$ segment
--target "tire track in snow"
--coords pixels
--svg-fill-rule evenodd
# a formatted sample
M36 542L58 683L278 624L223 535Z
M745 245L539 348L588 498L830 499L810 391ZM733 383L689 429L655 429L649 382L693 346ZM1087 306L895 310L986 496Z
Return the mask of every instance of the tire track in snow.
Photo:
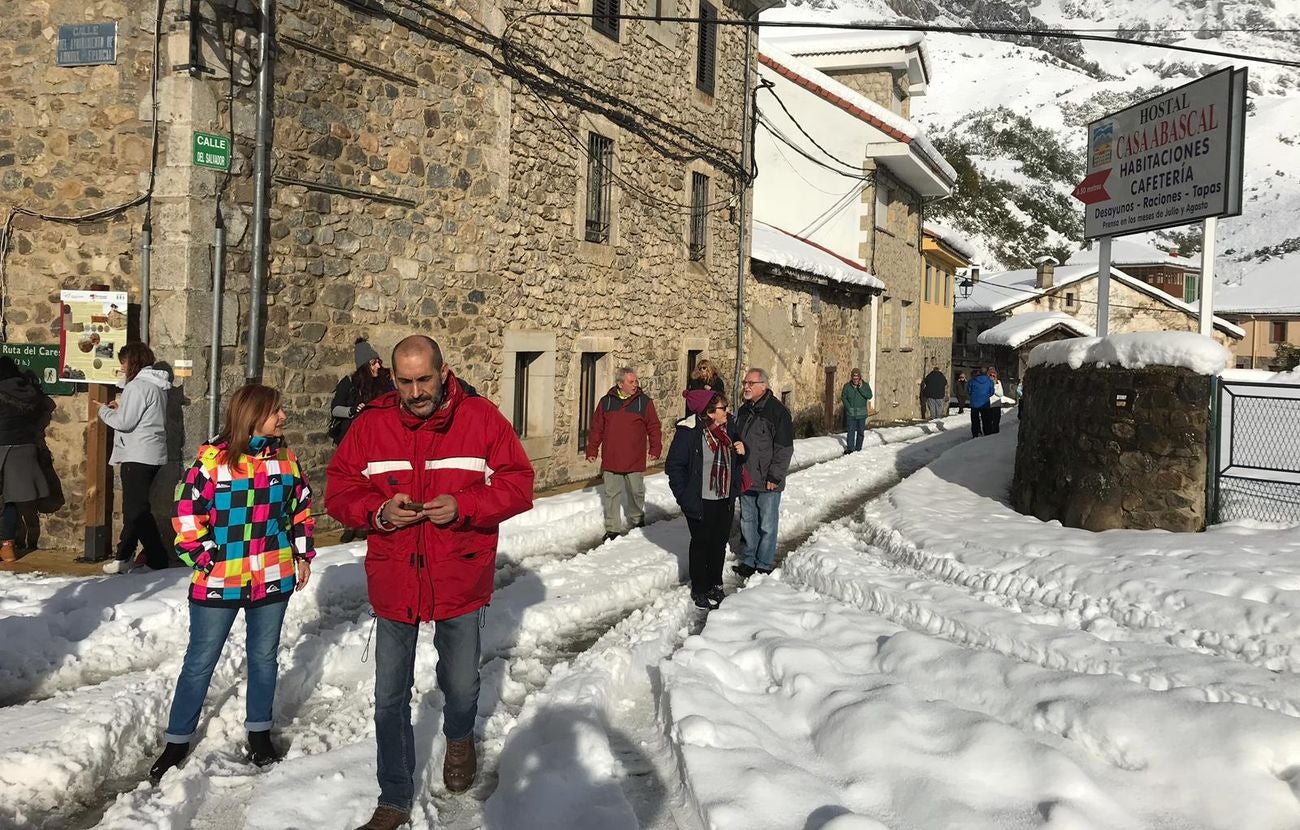
M1084 629L1102 616L1101 608L1087 605L1065 611L1050 603L1037 603L1034 597L1003 593L1004 581L977 580L974 586L945 582L920 569L884 565L886 552L869 544L869 531L860 525L835 527L822 532L786 562L782 579L884 618L900 626L962 646L989 651L1049 670L1118 676L1156 691L1177 689L1206 702L1242 703L1300 718L1300 676L1278 673L1210 651L1176 647L1165 642L1168 633L1148 629L1106 629L1110 635L1123 634L1137 639L1099 638ZM990 603L988 599L1016 599L1017 611Z

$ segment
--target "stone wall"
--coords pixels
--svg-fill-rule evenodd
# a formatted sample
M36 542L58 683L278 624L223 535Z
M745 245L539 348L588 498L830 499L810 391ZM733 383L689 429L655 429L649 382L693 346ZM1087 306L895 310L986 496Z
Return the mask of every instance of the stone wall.
M925 356L920 330L922 263L920 244L921 215L918 196L882 167L876 167L877 186L888 185L894 194L888 209L889 215L887 226L882 228L875 226L875 188L864 189L863 200L870 203L863 219L864 241L861 246L862 259L869 271L877 275L887 286L880 300L877 368L873 384L877 414L873 420L884 422L921 418L919 390Z
M822 69L824 73L888 110L894 111L894 98L901 99L901 114L905 119L910 117L910 96L907 91L908 87L908 78L906 70L884 67L870 69L858 69L846 70Z
M588 19L534 18L511 29L510 40L528 50L503 61L499 44L506 21L540 9L537 3L456 1L420 13L394 5L280 0L278 10L263 380L284 390L290 437L318 488L332 448L325 435L332 388L352 367L353 340L364 334L384 353L403 335L420 330L439 338L455 371L512 414L517 353L539 353L527 370L531 408L525 443L544 487L592 475L578 447L579 368L583 352L601 353L598 393L611 386L614 366L635 365L670 427L685 381L688 351L713 358L729 377L734 365L738 211L730 210L740 154L744 29L719 26L714 93L695 88L696 25L626 21L617 43L593 30ZM206 433L214 233L219 209L228 233L220 393L223 405L248 374L255 95L256 18L249 0L206 2L198 59L213 72L193 76L171 68L190 61L190 24L165 16L159 94L161 148L153 201L154 255L152 344L162 360L193 360L193 376L177 382L173 467L157 489L165 503L181 464ZM1 21L0 211L12 205L63 214L117 204L139 196L148 179L153 8L109 0L24 4ZM143 209L76 228L17 219L4 301L10 341L51 342L58 289L104 282L140 298L137 253ZM79 547L85 395L61 400L49 439L73 507L50 523L50 542ZM615 140L614 222L608 245L583 241L588 132ZM83 69L54 69L54 32L60 22L120 21L118 65ZM231 175L190 165L190 135L197 129L234 136ZM700 263L687 256L691 172L708 175L707 254ZM556 0L542 7L571 13L573 4ZM719 14L734 19L741 13L726 3Z
M0 160L0 224L15 207L58 217L85 214L130 202L141 194L148 180L152 128L148 120L154 22L152 5L114 0L49 0L41 3L7 3L0 21ZM11 343L58 344L60 322L56 313L60 289L84 289L97 282L129 293L133 307L140 301L138 270L143 207L133 207L94 223L60 224L21 214L14 219L12 244L6 260L3 293L4 339ZM45 437L68 502L56 515L43 517L43 545L83 546L86 437L89 407L86 392L55 398L56 410ZM62 68L56 65L57 32L59 24L118 21L116 65Z
M1039 366L1027 371L1025 399L1021 409L1012 503L1020 512L1094 531L1118 528L1199 531L1205 527L1208 431L1210 420L1210 378L1181 368L1155 367L1141 370L1089 367L1074 370L1066 366ZM1128 396L1124 407L1116 406L1117 395Z
M745 365L767 369L773 394L788 401L799 435L823 434L828 428L838 431L843 429L843 412L838 393L855 367L866 374L870 319L869 294L863 291L850 291L764 271L748 279L746 286L747 326L745 344ZM831 419L826 418L827 370L832 371Z

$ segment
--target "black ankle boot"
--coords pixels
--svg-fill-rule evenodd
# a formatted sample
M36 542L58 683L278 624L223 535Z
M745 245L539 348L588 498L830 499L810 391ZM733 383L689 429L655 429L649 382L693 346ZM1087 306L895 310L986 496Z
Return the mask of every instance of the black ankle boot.
M282 754L278 752L272 743L269 730L265 731L249 732L248 739L250 759L255 766L264 767L275 763L282 759Z
M176 743L168 742L159 758L155 761L150 770L149 779L156 786L165 773L177 766L187 755L190 747L188 743Z

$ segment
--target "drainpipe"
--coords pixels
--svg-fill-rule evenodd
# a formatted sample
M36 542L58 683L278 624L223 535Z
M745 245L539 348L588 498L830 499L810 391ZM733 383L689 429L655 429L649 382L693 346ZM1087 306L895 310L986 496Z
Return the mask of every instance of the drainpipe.
M252 266L247 354L246 378L252 380L261 377L263 354L262 330L264 323L264 297L269 255L267 247L269 152L272 126L271 99L273 82L272 49L275 7L274 0L260 0L260 18L258 96L255 160L255 197L253 213Z
M737 264L736 339L736 363L732 389L738 394L745 371L744 360L745 306L746 244L750 222L749 195L751 184L748 178L752 169L752 152L755 91L752 84L753 38L755 30L754 24L760 12L756 11L746 17L748 24L744 29L745 35L744 88L744 108L741 129L741 164L743 172L740 195Z
M226 243L226 233L219 203L218 202L214 239L214 258L212 288L211 331L208 388L208 437L216 436L220 427L220 406L221 398L220 385L224 287Z
M150 341L151 276L151 263L152 239L151 218L146 215L141 234L141 299L140 322L140 340L147 345Z

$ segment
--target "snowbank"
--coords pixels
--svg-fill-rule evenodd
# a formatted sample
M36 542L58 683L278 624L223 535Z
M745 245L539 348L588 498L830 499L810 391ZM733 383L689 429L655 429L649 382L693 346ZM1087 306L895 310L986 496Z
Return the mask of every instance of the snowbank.
M1095 335L1095 329L1077 318L1059 311L1030 312L1013 316L978 335L977 342L983 345L1005 346L1015 349L1058 326L1062 326L1080 337L1090 337Z
M1151 332L1147 333L1119 333L1104 338L1084 337L1037 345L1031 352L1028 366L1065 365L1077 369L1084 365L1115 366L1132 369L1160 366L1183 367L1200 374L1214 375L1223 371L1229 364L1232 353L1211 338L1193 332Z

